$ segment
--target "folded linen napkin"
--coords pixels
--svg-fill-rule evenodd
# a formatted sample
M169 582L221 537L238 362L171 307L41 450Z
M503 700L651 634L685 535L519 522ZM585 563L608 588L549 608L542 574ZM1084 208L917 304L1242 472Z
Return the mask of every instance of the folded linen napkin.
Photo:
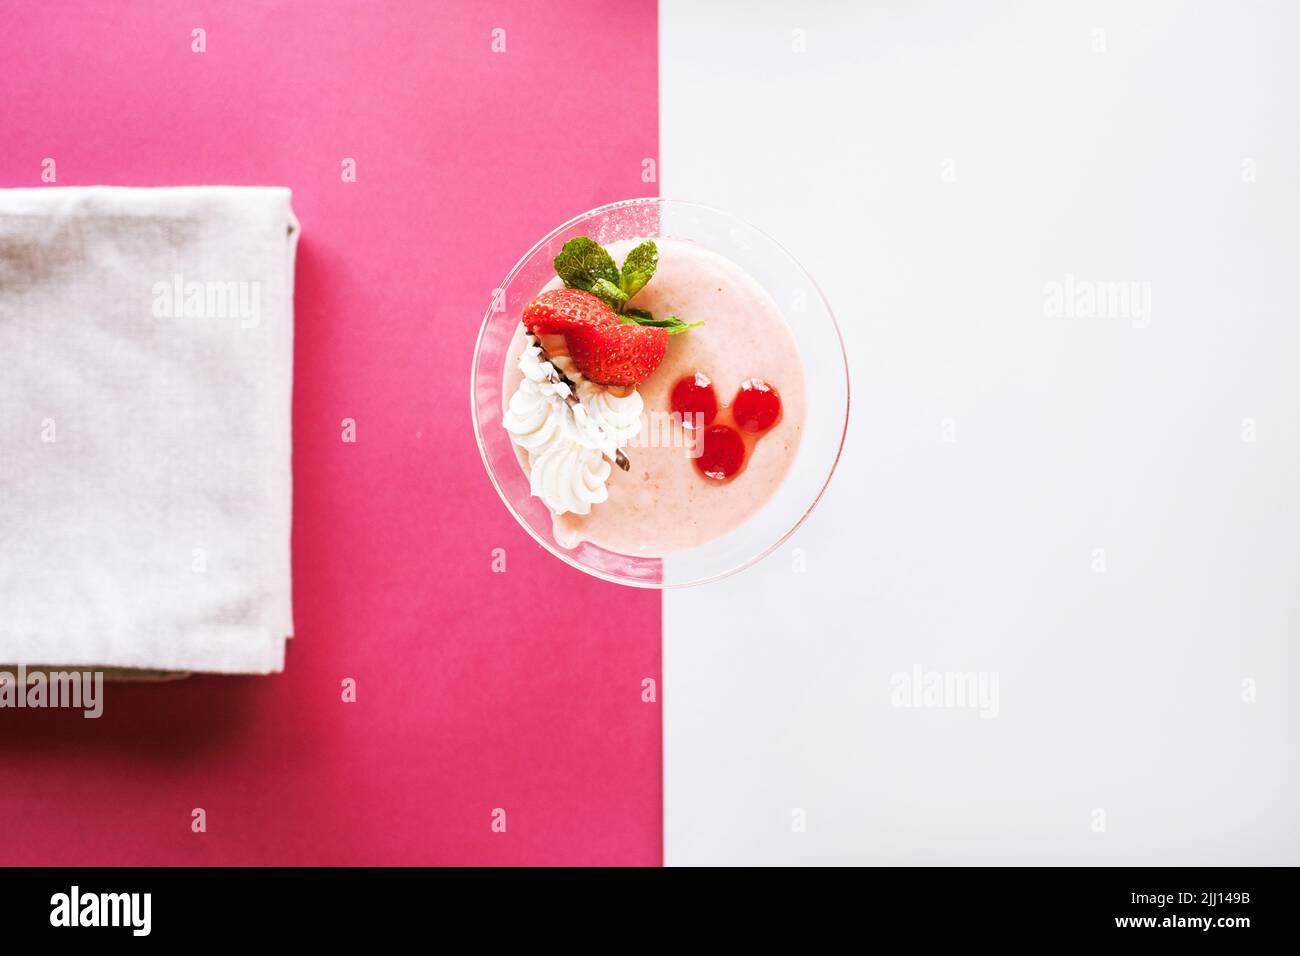
M259 674L283 669L285 640L292 634L290 571L293 271L298 229L285 188L204 187L151 189L92 187L0 190L0 663Z

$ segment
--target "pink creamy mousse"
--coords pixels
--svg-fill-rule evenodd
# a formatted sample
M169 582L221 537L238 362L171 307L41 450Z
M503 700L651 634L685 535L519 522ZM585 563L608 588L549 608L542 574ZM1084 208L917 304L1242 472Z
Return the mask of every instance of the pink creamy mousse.
M554 516L554 535L561 546L575 547L581 540L619 554L655 558L695 548L730 533L758 511L773 495L791 468L803 433L806 413L805 376L795 339L772 296L733 261L689 241L655 237L659 265L652 279L628 304L660 316L676 315L686 322L704 321L705 325L670 337L666 357L649 379L637 386L644 403L643 430L624 450L632 466L627 473L614 469L608 483L609 497L587 515L565 514ZM712 381L721 410L729 406L744 380L759 378L780 391L781 419L751 449L743 472L725 483L702 475L693 463L693 436L672 418L671 391L678 381L701 371ZM522 379L516 363L525 343L522 324L511 346L504 372L503 398L506 405ZM618 264L642 239L612 242L607 248ZM561 287L559 278L545 288ZM525 470L526 457L516 448Z

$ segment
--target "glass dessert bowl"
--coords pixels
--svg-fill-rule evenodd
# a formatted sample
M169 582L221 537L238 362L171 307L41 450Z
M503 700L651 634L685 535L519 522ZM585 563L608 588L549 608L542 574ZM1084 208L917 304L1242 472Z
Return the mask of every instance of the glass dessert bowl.
M528 251L494 292L478 338L471 376L471 405L478 445L490 478L507 507L530 535L556 557L594 576L625 585L668 589L711 581L743 569L776 549L796 530L818 501L835 469L847 426L849 384L843 344L831 310L812 278L786 250L759 230L723 212L693 203L649 197L598 207L557 228Z

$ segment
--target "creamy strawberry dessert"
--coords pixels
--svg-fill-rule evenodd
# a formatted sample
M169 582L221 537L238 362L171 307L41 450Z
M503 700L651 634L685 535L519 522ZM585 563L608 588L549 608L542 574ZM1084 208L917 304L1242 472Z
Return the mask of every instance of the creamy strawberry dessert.
M566 548L585 541L611 551L639 557L660 557L690 549L726 535L759 510L786 477L798 449L805 421L805 376L795 340L772 296L735 263L693 243L675 239L627 240L603 248L588 238L569 241L556 259L557 278L526 306L506 363L504 420L533 491L552 511L556 541Z

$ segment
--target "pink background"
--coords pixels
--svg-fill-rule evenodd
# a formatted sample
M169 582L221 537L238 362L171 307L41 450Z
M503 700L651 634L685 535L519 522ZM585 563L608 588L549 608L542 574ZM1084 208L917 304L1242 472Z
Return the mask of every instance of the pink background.
M260 679L198 677L164 686L113 685L100 721L61 711L0 711L0 864L658 864L661 860L660 706L640 701L642 678L659 678L660 598L591 580L546 555L518 528L495 496L478 457L468 413L468 374L475 335L491 291L521 253L556 224L599 203L656 191L641 181L642 158L657 156L656 5L511 0L489 4L305 3L5 3L0 42L0 186L39 186L42 159L55 158L59 185L287 184L303 229L298 261L294 463L294 591L296 627L284 675ZM340 442L340 419L357 420L357 444ZM340 702L342 678L358 680L358 702ZM491 573L491 550L506 548L508 573ZM190 52L192 28L207 30L207 53ZM342 158L357 159L358 182L341 182ZM207 810L208 832L191 833L192 808ZM507 833L490 832L493 808L507 809ZM490 52L493 28L506 29L507 53Z

